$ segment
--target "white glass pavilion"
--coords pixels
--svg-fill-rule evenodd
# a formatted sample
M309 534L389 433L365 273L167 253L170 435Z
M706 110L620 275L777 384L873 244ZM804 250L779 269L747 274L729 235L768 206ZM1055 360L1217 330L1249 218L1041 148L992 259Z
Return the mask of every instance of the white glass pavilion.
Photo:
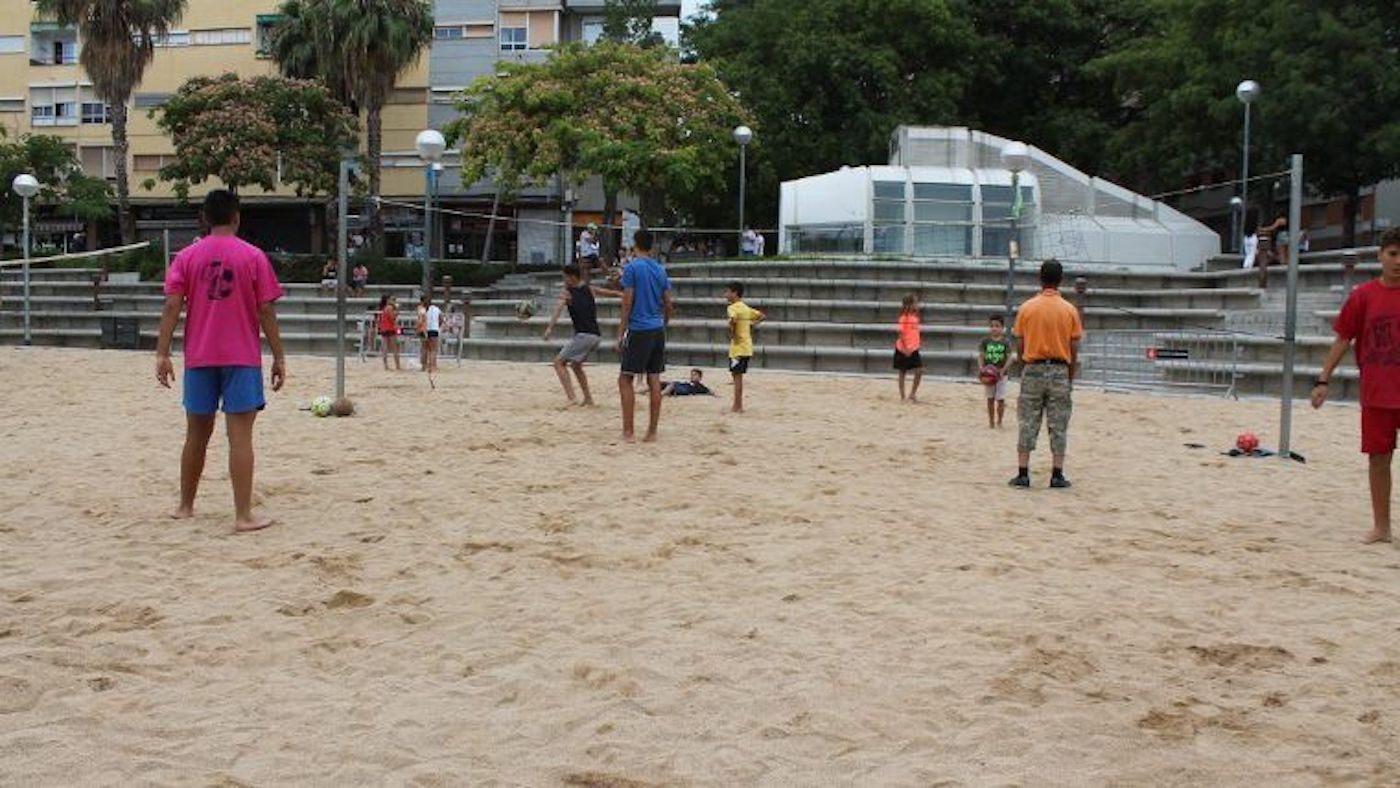
M966 128L903 126L891 138L891 165L855 166L782 184L780 252L793 254L812 253L884 254L917 257L1006 258L1012 233L1012 173L1001 164L1000 151L1010 140ZM1029 168L1018 176L1023 207L1018 223L1021 257L1056 257L1068 261L1138 267L1191 268L1220 251L1219 237L1206 226L1165 205L1079 171L1031 146Z

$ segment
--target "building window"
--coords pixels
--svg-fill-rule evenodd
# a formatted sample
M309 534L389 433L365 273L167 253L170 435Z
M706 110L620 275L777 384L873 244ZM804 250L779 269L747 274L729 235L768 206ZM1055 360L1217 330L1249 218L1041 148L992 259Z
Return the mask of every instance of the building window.
M6 35L0 37L0 54L21 54L25 52L25 38L21 35Z
M217 29L196 30L191 32L191 43L195 46L231 45L247 45L253 42L252 30L248 28L221 28Z
M141 172L158 172L162 167L177 162L177 157L172 154L138 154L133 157L133 170Z
M261 58L268 58L272 56L276 29L277 25L282 21L283 17L277 14L259 14L256 19L256 40L257 44L256 55Z
M582 41L589 45L596 44L601 38L604 32L605 20L593 18L584 20L581 27Z
M528 49L528 27L503 27L500 32L500 51L523 51Z
M172 94L168 93L137 93L133 98L133 107L140 109L149 109L163 106L170 98Z
M31 108L31 115L34 125L52 125L52 120L54 116L54 105L33 105Z
M187 47L191 45L191 35L189 31L170 31L163 36L157 36L153 41L153 45L158 48L172 48Z
M90 176L111 179L116 178L115 154L113 146L84 146L80 153L80 162L85 173Z
M102 102L83 102L81 109L81 124L105 124L110 123L110 106Z
M464 37L464 28L460 25L449 25L447 26L437 26L434 30L434 40L456 40Z
M25 111L25 99L21 97L4 97L0 99L0 113L21 113Z

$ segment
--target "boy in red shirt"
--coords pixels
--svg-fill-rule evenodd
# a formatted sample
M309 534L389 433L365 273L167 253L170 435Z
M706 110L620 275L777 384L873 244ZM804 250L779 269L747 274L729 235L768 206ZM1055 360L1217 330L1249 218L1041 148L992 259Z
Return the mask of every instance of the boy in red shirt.
M1330 376L1354 341L1356 362L1361 375L1362 440L1361 451L1369 456L1369 477L1373 514L1373 528L1362 542L1368 544L1391 542L1390 501L1392 485L1391 464L1400 428L1400 228L1392 228L1382 236L1379 253L1382 270L1381 277L1356 288L1347 300L1333 327L1337 335L1313 389L1311 401L1315 409L1326 401Z
M270 519L253 515L252 500L254 457L252 440L255 417L265 404L261 374L260 329L272 350L271 387L280 391L285 378L285 360L273 303L284 293L264 252L236 237L240 219L238 197L227 190L213 190L205 199L201 215L210 228L209 234L180 253L172 263L163 284L166 297L157 346L156 378L167 389L174 376L171 354L173 334L181 313L185 309L183 404L187 413L187 432L182 455L179 505L174 514L175 518L191 518L208 445L220 406L224 410L229 447L229 472L234 494L236 531L255 531L273 524Z

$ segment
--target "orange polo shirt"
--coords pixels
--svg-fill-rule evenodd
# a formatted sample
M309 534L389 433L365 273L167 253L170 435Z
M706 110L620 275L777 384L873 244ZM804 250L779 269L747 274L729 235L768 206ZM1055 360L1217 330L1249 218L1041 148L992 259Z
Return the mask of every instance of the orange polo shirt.
M1057 289L1047 287L1039 295L1031 298L1022 305L1016 317L1013 333L1022 340L1024 348L1023 361L1030 362L1052 360L1071 361L1073 357L1072 343L1082 338L1083 330L1079 313L1075 306L1064 299Z

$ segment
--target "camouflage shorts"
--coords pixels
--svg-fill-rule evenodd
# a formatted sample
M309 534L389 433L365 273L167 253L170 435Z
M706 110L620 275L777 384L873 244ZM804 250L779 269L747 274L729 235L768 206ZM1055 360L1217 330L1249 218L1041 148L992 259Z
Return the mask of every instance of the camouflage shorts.
M1031 365L1025 366L1022 378L1018 406L1019 433L1018 448L1022 451L1034 451L1043 418L1048 428L1052 453L1063 455L1067 448L1067 430L1072 410L1072 386L1069 376L1069 368L1064 365Z

